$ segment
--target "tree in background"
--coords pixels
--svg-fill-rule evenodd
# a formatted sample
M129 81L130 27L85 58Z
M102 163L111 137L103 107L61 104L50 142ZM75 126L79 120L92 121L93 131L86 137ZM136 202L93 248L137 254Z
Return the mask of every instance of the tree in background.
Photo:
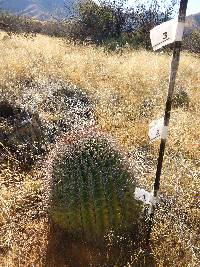
M79 20L81 24L82 28L82 35L88 38L89 37L93 41L99 44L108 38L118 38L120 35L122 33L125 21L125 14L123 9L124 3L128 0L119 0L113 2L109 0L103 0L99 1L99 5L94 2L95 1L89 0L85 0L79 2L77 6L79 16Z
M127 43L133 46L141 46L147 49L151 46L150 42L149 31L155 26L170 19L172 17L177 0L163 1L153 0L149 0L147 4L138 4L132 8L124 7L128 0L119 0L115 1L111 0L99 0L99 5L91 0L84 0L78 2L77 8L79 16L79 21L81 25L81 35L83 39L88 37L94 42L98 44L105 43L114 42L121 46Z
M155 0L149 0L147 5L142 4L138 4L135 8L132 8L129 12L128 21L128 25L127 25L131 30L133 35L139 44L147 49L151 47L150 37L149 33L152 28L172 18L176 7L177 1L178 0L172 0L167 2Z

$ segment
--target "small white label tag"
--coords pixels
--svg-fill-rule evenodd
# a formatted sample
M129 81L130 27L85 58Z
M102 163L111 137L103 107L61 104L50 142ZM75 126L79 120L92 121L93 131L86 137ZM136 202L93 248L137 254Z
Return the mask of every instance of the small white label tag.
M164 118L160 118L160 119L152 121L149 126L149 134L148 134L151 141L155 140L161 137L162 139L166 139L167 135L167 126L164 126Z
M136 186L135 193L135 199L139 200L146 204L152 204L154 200L153 192L149 192L141 188L137 188Z
M152 46L154 51L161 48L166 45L172 43L176 41L182 41L183 34L184 28L184 23L182 22L178 22L178 18L176 18L163 23L162 24L155 27L150 31L150 35Z

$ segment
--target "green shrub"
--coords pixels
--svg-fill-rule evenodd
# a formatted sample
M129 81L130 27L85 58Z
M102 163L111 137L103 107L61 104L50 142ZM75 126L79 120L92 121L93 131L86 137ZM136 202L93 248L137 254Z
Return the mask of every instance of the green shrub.
M129 34L124 32L117 38L108 38L103 42L103 46L109 51L117 51L126 47L127 48L131 48L138 49L142 47L141 44L141 37L139 33Z

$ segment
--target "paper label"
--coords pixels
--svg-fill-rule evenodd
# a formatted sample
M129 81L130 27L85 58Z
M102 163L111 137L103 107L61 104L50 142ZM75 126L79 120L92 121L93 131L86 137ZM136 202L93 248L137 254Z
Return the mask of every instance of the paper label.
M136 188L135 191L135 199L139 200L146 204L151 204L155 201L154 200L153 192L149 192L145 190L140 188Z
M162 24L155 27L150 31L150 35L152 46L154 51L160 48L176 41L182 41L183 34L184 28L184 23L182 22L178 22L178 19L176 18L163 23Z

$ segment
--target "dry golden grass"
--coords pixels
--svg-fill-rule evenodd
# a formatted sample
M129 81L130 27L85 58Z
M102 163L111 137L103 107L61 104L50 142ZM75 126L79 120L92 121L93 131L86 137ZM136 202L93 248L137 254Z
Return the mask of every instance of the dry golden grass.
M38 35L34 38L24 38L20 36L16 36L5 38L6 33L0 32L0 89L3 96L14 100L20 103L22 94L21 83L30 80L44 82L50 79L74 84L86 91L95 104L95 111L99 127L113 134L120 143L130 151L136 150L141 147L148 146L152 158L156 159L159 143L148 144L148 126L151 121L162 116L167 91L170 55L143 51L133 51L125 50L120 53L105 53L103 49L90 46L78 45L58 39ZM200 93L199 89L200 79L200 58L184 52L181 57L180 68L177 80L177 89L181 87L188 93L190 100L189 109L177 108L172 112L165 164L162 179L161 192L173 200L168 209L162 204L156 215L156 222L153 234L154 250L157 266L198 266L199 248L198 231L199 225L198 193L200 189L199 174L199 151L200 121L198 112L200 108ZM38 219L32 218L28 211L35 208L30 203L40 203L38 190L42 191L42 183L37 179L7 166L2 168L0 180L1 188L0 206L1 210L0 216L1 234L0 247L2 251L1 266L42 266L42 259L47 241L48 224L45 220L45 215ZM155 172L155 165L150 172L143 170L138 182L150 191ZM27 209L24 214L19 212L22 207L27 205ZM42 92L38 92L38 101L45 96ZM21 221L20 225L23 229L17 228L18 223L17 218ZM36 204L35 211L41 210ZM8 180L10 185L4 185Z

